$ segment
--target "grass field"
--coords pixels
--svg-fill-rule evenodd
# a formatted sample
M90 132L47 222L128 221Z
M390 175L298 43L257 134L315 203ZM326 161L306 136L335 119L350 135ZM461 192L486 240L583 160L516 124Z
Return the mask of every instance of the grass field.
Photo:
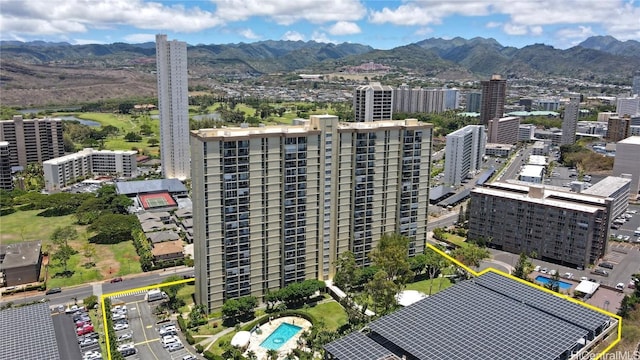
M326 329L331 331L336 330L341 326L347 323L348 318L346 313L340 304L333 300L328 302L322 303L314 307L306 309L301 309L300 311L310 314L317 320L322 320Z
M433 279L429 279L407 284L405 290L414 290L419 291L425 294L429 294L431 289L431 294L434 294L451 286L452 284L448 278L437 278Z
M0 241L4 244L10 244L25 241L42 240L47 242L56 227L62 227L74 224L76 220L74 215L69 215L57 217L48 217L36 216L45 210L30 210L28 211L17 211L14 213L0 217Z

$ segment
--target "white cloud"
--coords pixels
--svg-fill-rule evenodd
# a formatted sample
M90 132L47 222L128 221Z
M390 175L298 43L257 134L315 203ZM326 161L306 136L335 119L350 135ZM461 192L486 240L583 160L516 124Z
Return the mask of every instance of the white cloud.
M239 33L240 35L248 39L253 40L259 39L261 36L256 34L250 29L243 29L239 31Z
M348 35L357 34L361 32L360 27L356 23L344 21L339 21L328 29L328 32L333 35Z
M288 31L282 36L282 40L295 41L304 41L305 39L304 35L300 34L299 32L293 31Z
M3 0L2 5L2 11L0 15L0 32L10 32L33 35L44 35L76 33L83 33L92 28L107 28L119 25L127 25L142 29L148 29L181 32L194 32L219 25L224 22L211 12L204 11L197 7L187 8L181 5L173 5L169 6L155 2L147 2L143 0L94 0L90 1L76 0L57 0L53 4L48 0L35 0L23 1Z
M319 24L337 21L353 21L362 19L366 14L366 10L362 3L358 0L294 0L210 0L217 5L216 13L219 17L231 21L242 21L250 18L259 16L266 17L282 25L289 25L299 21L305 20L315 24Z
M421 36L425 36L433 32L433 29L429 27L422 27L420 28L414 32L414 35Z
M485 27L489 28L501 27L509 35L529 35L540 36L544 31L544 26L554 25L577 26L590 26L602 28L604 32L622 40L631 39L640 39L640 8L637 0L561 0L479 0L447 1L405 0L396 7L386 7L380 10L370 10L369 21L376 24L390 24L404 26L422 26L442 23L449 17L454 15L474 17L478 16L501 15L508 17L505 22L499 22L491 18Z
M137 33L135 34L130 34L123 37L123 38L126 42L133 43L155 42L155 34Z
M565 47L574 46L578 44L587 38L595 34L590 27L582 26L571 28L562 28L555 32L555 37L558 39L560 47Z
M311 36L311 40L321 43L332 43L336 44L338 42L337 41L329 39L327 35L326 34L322 32L314 31Z

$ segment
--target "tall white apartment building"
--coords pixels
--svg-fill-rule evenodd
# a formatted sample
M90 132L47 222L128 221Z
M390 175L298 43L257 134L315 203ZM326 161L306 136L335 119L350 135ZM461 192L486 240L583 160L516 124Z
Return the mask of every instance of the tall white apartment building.
M88 176L104 175L127 178L137 176L137 151L109 150L95 150L91 148L87 148L79 152L48 160L43 162L43 168L45 183L45 189L49 192L55 192Z
M160 150L162 170L164 178L176 178L182 180L190 177L188 97L187 56L187 46L185 42L175 41L167 41L167 35L157 34L156 39L156 54L158 98L158 106L160 114Z
M616 145L616 154L614 162L613 175L616 176L631 178L629 199L637 199L640 188L640 136L632 136L620 141Z
M410 88L407 84L403 84L393 90L393 112L416 113L440 113L449 110L457 109L459 103L458 98L459 91L457 89L435 88Z
M564 114L562 125L562 132L561 141L560 145L574 144L575 143L577 128L580 100L580 94L571 94L570 97L569 102L565 105Z
M483 125L468 125L446 136L444 180L445 184L457 186L471 173L480 169L485 152L487 138Z
M427 214L431 152L432 125L413 120L381 121L361 123L341 123L336 116L314 115L308 120L297 121L301 125L210 129L202 129L191 132L193 208L197 301L211 309L219 308L225 300L250 295L261 298L266 292L306 279L330 280L335 273L334 263L338 255L348 250L353 251L358 265L364 266L370 263L368 255L383 234L397 232L410 238L409 256L423 252L427 236Z
M354 122L366 122L382 120L391 120L393 113L393 88L390 86L382 85L377 82L373 82L367 85L358 86L355 90L353 99L354 117Z
M620 117L629 116L634 116L640 113L640 95L635 95L632 97L622 97L617 99L616 104L616 111Z

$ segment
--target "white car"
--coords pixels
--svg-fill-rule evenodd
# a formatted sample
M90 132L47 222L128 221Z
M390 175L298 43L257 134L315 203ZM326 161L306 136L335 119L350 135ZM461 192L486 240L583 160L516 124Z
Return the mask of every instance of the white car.
M96 351L89 351L85 353L84 354L82 359L85 360L97 360L102 359L102 356L100 352Z
M565 274L564 272L563 277L569 279L573 279L574 275L573 273L569 272L566 273Z
M119 336L118 335L117 341L120 342L127 340L133 339L132 338L132 333L125 333L127 334L123 334Z
M548 273L548 269L545 267L546 268L543 268L539 271L544 274Z
M117 349L118 351L122 351L128 349L130 349L135 347L133 343L126 343L128 344L123 344L118 346Z
M538 264L536 267L535 265L534 271L536 272L540 272L541 268Z
M553 276L557 274L557 270L553 269L549 271L549 275Z
M178 342L170 344L167 346L167 350L170 352L176 351L184 348L184 346L179 340Z
M624 290L625 286L625 284L623 283L618 283L615 287L616 289L621 291Z
M579 279L582 281L588 281L588 277L584 276L583 276Z
M114 330L117 331L128 329L129 325L126 323L120 323L115 325L114 326Z

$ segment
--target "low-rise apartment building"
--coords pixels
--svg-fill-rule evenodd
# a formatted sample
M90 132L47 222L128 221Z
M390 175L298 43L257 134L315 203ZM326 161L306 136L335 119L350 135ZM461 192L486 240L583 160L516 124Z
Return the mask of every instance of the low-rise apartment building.
M45 189L50 192L55 192L76 182L87 177L98 175L108 175L108 176L129 178L137 175L137 161L136 159L137 151L109 150L96 150L91 148L87 148L82 151L53 159L43 162L43 167L45 182Z
M587 266L594 263L605 254L607 246L607 235L613 199L609 197L587 194L574 193L555 187L547 187L522 183L512 183L496 182L471 190L469 229L468 239L483 239L489 242L492 247L517 254L521 253L532 254L543 260L570 266Z

